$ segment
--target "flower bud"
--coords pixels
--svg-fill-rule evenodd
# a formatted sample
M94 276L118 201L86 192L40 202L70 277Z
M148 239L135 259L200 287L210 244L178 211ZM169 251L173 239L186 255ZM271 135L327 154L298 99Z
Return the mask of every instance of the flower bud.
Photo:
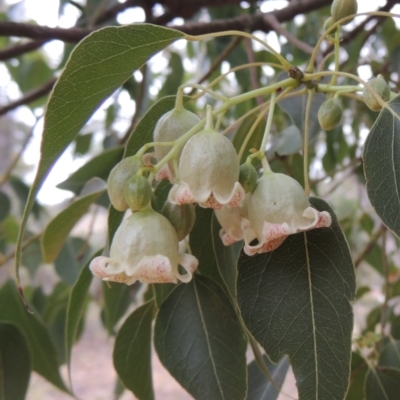
M389 101L390 97L390 88L386 81L383 79L382 75L378 75L378 77L375 77L369 80L368 83L377 93L384 101ZM375 111L380 111L382 107L378 102L372 93L364 86L363 93L363 100L370 110Z
M138 211L147 206L152 196L152 190L150 184L146 178L141 175L136 175L131 178L127 180L124 186L124 191L125 199L129 207L133 211Z
M249 163L245 163L240 166L239 178L239 182L242 186L245 192L246 193L251 192L255 187L258 179L258 175L256 169Z
M124 190L124 186L127 180L138 172L139 169L142 165L140 158L136 156L132 156L124 159L117 164L111 171L108 178L107 183L108 194L111 202L114 208L119 211L125 211L129 206L125 199Z
M192 229L194 225L196 216L195 211L195 207L191 204L186 204L180 205L171 203L167 200L162 210L162 214L167 218L175 229L177 233L178 239L180 241L184 239L188 235Z
M332 99L327 99L320 107L318 113L318 120L322 129L327 130L332 130L338 125L341 120L342 116L342 108L341 104L339 100L334 98Z
M325 22L323 26L323 31L325 32L336 22L334 18L331 15ZM332 35L336 32L336 28L329 33L331 35Z
M358 6L357 1L358 0L334 0L331 7L331 14L333 18L335 21L339 21L341 19L357 13ZM350 20L349 20L345 22L342 24L345 25L352 21Z
M183 108L176 108L163 115L158 121L153 134L153 138L155 142L169 142L177 140L197 124L200 120L198 116L182 107ZM158 172L158 178L166 178L173 181L175 177L175 172L173 168L173 163L170 162ZM155 146L155 156L158 162L165 156L166 156L171 149L169 146Z

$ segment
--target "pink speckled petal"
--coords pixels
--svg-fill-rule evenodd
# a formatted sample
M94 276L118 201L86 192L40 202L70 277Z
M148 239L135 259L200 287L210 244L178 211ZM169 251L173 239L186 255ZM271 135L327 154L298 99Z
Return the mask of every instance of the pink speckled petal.
M279 247L290 233L289 227L286 223L280 224L276 224L265 222L263 228L262 237L256 245L250 245L251 241L257 238L256 234L250 225L248 219L242 219L242 229L245 240L244 252L248 255L251 256L257 253L263 253L272 251Z
M93 259L90 264L89 267L93 274L94 275L106 281L121 282L129 285L134 283L137 279L126 275L124 271L124 266L120 264L115 262L111 259L103 256L100 256Z
M185 253L179 255L179 263L187 272L187 274L182 275L177 270L176 275L176 277L181 281L185 283L191 281L194 272L197 268L198 266L198 262L197 258L190 254Z
M239 237L233 233L232 229L230 229L227 231L225 231L222 227L219 232L219 235L222 241L225 246L228 246L238 241L243 239L243 235L239 235L241 236Z
M212 194L211 194L208 199L204 202L200 202L199 205L203 208L210 208L218 210L222 208L222 204L219 203Z
M173 271L169 258L161 255L157 255L155 256L144 256L134 270L133 277L134 277L144 283L177 283L177 280Z
M172 179L172 175L169 167L168 164L166 164L158 171L155 177L156 180L159 181L166 179L170 180Z
M311 220L312 222L307 226L303 227L299 227L297 230L298 232L305 231L312 229L320 228L324 227L328 227L331 225L332 221L331 216L328 212L324 211L321 212L311 207L308 207L303 213L303 217L304 217Z
M181 204L179 205L185 204L196 203L197 201L194 197L190 189L188 184L182 181L178 184L174 184L169 193L168 200L173 204ZM208 198L209 194L207 194L206 198Z

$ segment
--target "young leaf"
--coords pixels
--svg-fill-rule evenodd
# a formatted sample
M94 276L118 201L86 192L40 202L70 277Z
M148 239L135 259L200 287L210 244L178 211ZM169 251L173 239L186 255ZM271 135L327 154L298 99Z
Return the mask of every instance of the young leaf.
M120 379L126 388L132 391L139 400L154 400L154 394L152 382L151 359L151 338L152 322L155 310L154 303L151 301L136 309L126 320L120 329L116 337L113 354L114 366Z
M130 287L124 284L112 282L103 282L104 306L103 313L104 311L104 319L105 327L110 335L115 335L114 327L118 321L126 311L129 305L130 299Z
M63 391L68 392L68 390L63 382L58 369L59 365L55 348L48 330L36 315L28 313L20 299L18 290L13 281L9 280L2 288L0 292L0 320L15 324L24 334L30 349L32 360L32 368L50 382Z
M0 399L5 400L24 400L29 383L31 368L29 348L27 344L24 336L16 326L10 323L0 322Z
M263 357L264 361L267 366L274 383L274 385L267 379L260 369L255 360L248 365L248 391L246 400L276 400L280 394L279 391L282 387L288 370L290 365L288 357L284 356L276 365L270 362L265 355Z
M66 358L69 374L70 377L71 350L78 331L78 327L84 311L88 292L93 276L88 267L89 263L87 263L81 270L77 281L71 291L68 302L66 318L65 337ZM93 258L100 255L103 250L100 250L91 257Z
M249 257L242 253L239 258L238 265L237 299L244 322L257 341L261 344L272 361L277 362L284 354L288 354L296 377L300 400L343 400L347 390L350 371L351 337L353 322L351 303L355 295L355 282L354 269L348 245L332 210L322 199L310 198L311 203L316 209L330 212L333 221L331 228L322 228L291 235L275 251Z
M398 369L386 368L377 368L369 369L366 377L365 384L365 400L398 400L400 391L400 372Z
M106 150L94 157L65 180L57 185L58 188L72 191L76 194L79 194L87 181L94 177L98 177L106 181L112 168L121 160L124 149L121 147L116 147L111 149Z
M15 265L17 280L21 254L21 245L23 241L26 223L37 193L51 168L62 153L73 140L83 126L97 108L117 87L121 85L131 76L132 72L140 67L153 55L177 39L183 36L182 32L149 24L135 24L118 27L106 27L90 34L77 45L70 57L62 73L54 87L47 106L45 117L43 137L41 147L41 156L36 176L26 203L20 227Z
M156 319L154 345L161 361L176 380L197 400L244 400L246 393L246 362L245 358L246 344L245 336L238 318L229 298L221 288L208 278L195 275L192 281L187 284L179 284L163 303Z
M44 261L48 263L52 262L56 259L62 248L71 230L78 221L87 211L89 206L103 193L104 193L105 188L77 199L55 217L46 227L42 237L42 248Z
M371 130L366 140L363 153L364 165L364 171L367 182L367 190L370 201L375 210L386 226L398 236L400 236L400 197L399 193L400 179L400 96L398 96L388 103L388 108L382 109Z

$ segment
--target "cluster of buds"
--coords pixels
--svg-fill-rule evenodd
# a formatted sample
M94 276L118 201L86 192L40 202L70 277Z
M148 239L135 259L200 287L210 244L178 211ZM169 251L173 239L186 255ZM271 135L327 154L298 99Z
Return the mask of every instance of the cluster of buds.
M185 109L174 110L161 117L154 132L156 142L154 155L160 168L155 173L157 179L169 179L173 184L161 215L151 208L152 187L148 178L143 173L143 161L137 156L126 158L114 167L108 179L108 192L112 205L118 210L123 211L130 207L133 214L123 221L114 236L109 257L101 256L94 259L89 266L93 274L105 280L131 284L139 280L144 283L189 282L199 262L192 254L179 254L179 242L187 237L193 227L195 219L194 204L213 209L221 226L220 236L225 246L244 239L244 252L249 255L273 251L291 234L331 225L331 215L312 208L304 191L298 182L286 175L265 170L260 180L256 169L248 161L240 167L237 154L231 141L214 129L212 111L208 106L205 126L203 130L195 132L180 148L173 145L167 148L161 142L175 143L199 123L198 117ZM181 275L179 265L187 272Z

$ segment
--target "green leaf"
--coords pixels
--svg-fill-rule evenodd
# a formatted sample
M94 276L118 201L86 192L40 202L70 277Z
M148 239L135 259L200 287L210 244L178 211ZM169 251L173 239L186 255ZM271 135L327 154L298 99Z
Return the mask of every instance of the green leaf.
M190 233L189 240L190 247L193 255L198 259L199 263L197 270L199 272L203 275L207 276L215 282L222 288L226 289L225 284L218 270L217 260L214 255L212 231L212 225L211 225L214 213L212 209L202 208L198 206L196 208L196 218L194 226Z
M30 349L32 360L32 368L50 382L67 393L68 391L59 373L59 362L57 358L56 350L48 330L36 315L28 313L23 304L18 290L13 281L9 280L2 288L0 292L0 320L15 324L24 334Z
M382 366L394 368L400 370L400 341L395 341L393 340L385 346L383 348L380 353L379 358L379 365Z
M368 369L368 367L364 359L357 353L353 352L351 362L351 369L350 384L349 389L346 396L346 400L365 400L364 389L364 385L365 379Z
M118 27L106 27L94 32L83 39L75 48L54 87L47 106L41 148L41 155L35 179L29 194L25 207L21 223L16 256L16 272L17 278L21 255L21 245L23 241L25 227L36 196L48 173L56 161L105 98L110 96L112 92L129 78L134 70L138 69L142 65L153 55L167 46L175 40L182 37L183 33L178 31L149 24L135 24Z
M9 179L9 182L20 202L21 212L22 213L28 198L30 190L31 190L29 186L24 183L21 179L15 176L11 176ZM42 208L36 200L33 201L32 211L35 218L39 218L40 212Z
M112 282L103 282L104 306L103 313L104 311L104 322L108 332L111 336L115 334L114 328L116 324L123 315L127 309L129 305L130 301L130 286L124 284Z
M122 221L125 213L117 210L111 205L109 208L108 219L108 243L111 244L115 233Z
M76 282L71 291L68 302L66 318L65 337L66 358L69 374L70 374L71 353L72 347L77 335L79 325L85 309L89 287L92 281L93 276L88 267L89 265L89 261L82 269ZM94 254L92 258L98 256L103 252L100 250Z
M105 151L94 157L65 180L57 185L58 188L72 191L78 195L86 183L92 178L97 177L106 181L111 170L121 159L124 151L123 147L117 147Z
M86 134L78 135L75 140L75 144L74 155L84 155L88 153L89 151L93 136L93 133L90 133Z
M159 309L164 301L172 291L176 288L176 284L170 283L161 283L159 284L153 284L153 288L155 296L156 304Z
M276 400L280 394L279 391L281 389L290 365L288 357L284 356L277 364L272 364L264 354L263 358L275 385L272 384L261 371L256 361L252 361L248 366L248 391L246 400Z
M246 392L246 363L245 359L246 343L245 336L238 318L229 298L221 288L208 278L195 275L192 281L187 284L179 284L163 303L157 317L155 327L154 345L161 361L174 378L197 400L244 400Z
M76 281L80 272L82 265L86 263L87 259L90 254L90 248L86 242L82 239L77 237L69 237L65 242L58 256L54 262L56 271L61 278L70 285L73 285Z
M138 308L129 316L120 329L115 340L113 355L114 366L120 379L126 388L132 391L139 400L154 400L154 394L152 382L151 357L151 340L152 322L155 310L154 303L151 301Z
M370 201L375 210L386 226L398 236L400 236L400 156L400 96L398 96L388 103L388 108L382 109L371 130L366 140L363 153L364 165L364 171L367 182L367 190Z
M174 52L170 53L169 67L170 73L166 77L165 83L159 93L159 97L163 97L173 95L177 92L177 88L182 84L185 71L184 70L181 56Z
M24 336L15 325L8 323L0 322L0 400L24 400L27 390L29 382L31 369L30 354L29 349Z
M46 227L42 237L42 248L44 261L48 263L52 262L57 258L70 232L78 221L87 211L90 205L103 193L105 189L99 190L79 198L72 203L55 217Z
M332 216L332 224L330 228L321 228L291 235L275 251L249 257L242 253L239 258L238 267L237 298L243 320L254 337L263 347L271 360L276 363L284 354L288 354L296 377L300 400L342 400L347 390L350 371L351 339L353 324L353 317L351 303L355 295L355 275L350 252L345 238L331 209L322 199L310 198L311 204L320 211L328 211Z
M228 246L224 245L219 235L219 232L221 228L214 213L212 220L212 235L214 255L216 260L219 272L233 300L236 298L236 288L237 266L237 260L243 245L243 242L238 242Z
M398 400L399 396L400 388L400 370L388 368L383 368L369 369L366 377L365 384L365 390L366 400Z

